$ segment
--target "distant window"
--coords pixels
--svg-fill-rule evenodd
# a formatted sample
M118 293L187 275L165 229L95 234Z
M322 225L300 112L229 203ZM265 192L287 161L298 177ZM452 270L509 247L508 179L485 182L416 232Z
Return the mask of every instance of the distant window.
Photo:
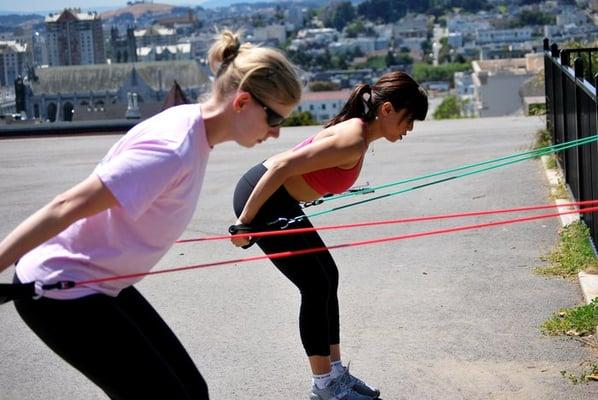
M47 107L47 118L50 122L54 122L56 120L57 108L56 104L54 103L50 103Z
M312 105L311 103L309 107L310 111L313 111L314 109L313 103Z
M300 106L298 106L298 111L301 112L302 112L302 107Z
M74 111L72 103L68 102L64 104L63 109L63 120L66 121L72 121L73 117Z
M325 110L326 108L326 104L322 104L321 107L322 110Z

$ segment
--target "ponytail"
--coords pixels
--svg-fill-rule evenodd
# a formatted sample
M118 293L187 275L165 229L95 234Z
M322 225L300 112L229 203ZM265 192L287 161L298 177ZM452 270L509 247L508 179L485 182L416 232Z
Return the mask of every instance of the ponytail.
M326 128L355 117L360 118L366 121L374 120L376 111L374 108L372 98L372 90L369 84L359 84L354 89L341 111L332 119L325 123L324 127Z

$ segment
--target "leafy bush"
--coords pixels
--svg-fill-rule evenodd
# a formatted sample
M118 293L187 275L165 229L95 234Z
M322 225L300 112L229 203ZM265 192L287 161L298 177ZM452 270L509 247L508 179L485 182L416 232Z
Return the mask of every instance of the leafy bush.
M318 123L309 111L305 111L301 112L297 111L293 111L289 117L285 121L283 125L284 127L291 126L302 126L317 125Z
M455 119L462 118L462 107L463 109L462 101L456 96L451 95L444 98L443 100L436 109L433 114L433 119Z

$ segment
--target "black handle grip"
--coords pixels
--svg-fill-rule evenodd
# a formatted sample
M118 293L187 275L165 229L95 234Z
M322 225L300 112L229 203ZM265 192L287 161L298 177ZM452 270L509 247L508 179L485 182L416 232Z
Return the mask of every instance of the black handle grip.
M249 225L245 224L239 224L237 225L231 225L228 230L231 235L235 235L239 233L249 233L254 231L253 227ZM248 237L249 243L246 245L241 246L241 248L246 249L250 247L256 242L258 238L256 238Z

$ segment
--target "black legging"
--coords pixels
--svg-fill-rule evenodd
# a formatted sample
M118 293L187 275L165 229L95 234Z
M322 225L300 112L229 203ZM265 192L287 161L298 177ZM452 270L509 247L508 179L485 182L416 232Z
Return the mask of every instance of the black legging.
M171 330L154 309L133 286L125 289L116 297L97 294L71 300L38 299L15 300L15 305L18 313L26 323L52 350L96 384L112 399L208 399L208 389L204 380L184 348Z
M330 345L339 344L339 310L337 294L338 282L338 269L329 251L315 253L272 260L276 267L299 288L301 295L301 304L299 318L301 340L308 356L317 355L330 356ZM251 223L257 225L264 224L280 217L291 218L304 215L298 202L289 195L285 188L281 187L271 196L261 208ZM268 254L291 250L297 250L325 246L317 231L308 233L262 237L257 243L264 252ZM268 170L262 164L258 164L248 171L238 182L234 195L234 209L238 218L247 200L260 178ZM293 228L313 226L305 217L300 223L293 225Z

